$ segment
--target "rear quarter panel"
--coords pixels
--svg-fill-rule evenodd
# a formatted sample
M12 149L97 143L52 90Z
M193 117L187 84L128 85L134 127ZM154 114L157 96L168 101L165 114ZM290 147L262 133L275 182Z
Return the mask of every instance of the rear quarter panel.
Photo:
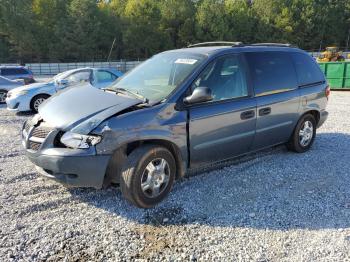
M328 101L326 97L325 93L327 86L326 82L325 84L315 85L316 86L302 87L300 89L301 102L300 111L300 115L302 115L306 112L311 110L315 110L321 113L325 111Z

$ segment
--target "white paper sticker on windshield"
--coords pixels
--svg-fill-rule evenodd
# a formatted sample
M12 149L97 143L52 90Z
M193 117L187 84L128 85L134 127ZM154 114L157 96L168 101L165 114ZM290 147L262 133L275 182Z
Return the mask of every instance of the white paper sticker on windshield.
M192 65L196 63L198 60L194 59L177 59L175 62L175 63L180 64L188 64Z

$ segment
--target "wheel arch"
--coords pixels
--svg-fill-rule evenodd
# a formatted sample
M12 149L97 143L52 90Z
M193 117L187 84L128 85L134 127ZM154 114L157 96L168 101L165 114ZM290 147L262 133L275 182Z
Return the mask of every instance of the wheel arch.
M43 96L48 97L46 99L50 97L51 97L51 95L47 93L40 93L36 94L30 99L29 104L31 109L33 110L33 103L36 98L40 96Z
M127 142L122 145L115 150L112 155L106 170L104 181L105 186L109 185L111 182L118 183L121 175L121 169L128 155L136 149L144 145L157 145L162 146L169 150L172 154L175 160L177 170L176 175L176 179L180 179L185 175L186 169L186 160L182 154L180 148L174 143L168 140L164 139L141 139L143 140L138 140Z
M320 120L320 115L321 115L319 111L315 109L311 109L306 111L298 118L300 119L306 115L309 114L313 115L316 121L316 126L317 126Z

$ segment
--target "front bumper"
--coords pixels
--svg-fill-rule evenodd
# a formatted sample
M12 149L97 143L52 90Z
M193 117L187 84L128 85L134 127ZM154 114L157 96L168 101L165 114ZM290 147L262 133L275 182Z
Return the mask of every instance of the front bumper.
M18 112L25 111L30 111L30 99L25 97L26 96L19 96L17 97L7 97L6 99L7 109L10 111Z
M321 127L327 119L329 114L328 111L324 110L320 112L320 118L317 125L317 128Z
M31 152L31 150L27 150L26 154L29 159L36 167L39 173L49 178L64 184L76 187L93 187L98 189L102 187L106 170L110 157L109 155L95 155L88 152L84 152L84 150L80 150L57 148L53 148L51 149L47 149L39 153Z
M94 146L87 149L73 149L57 146L55 141L60 132L59 130L52 128L41 122L40 121L37 114L33 119L25 122L22 128L22 144L26 150L26 154L29 159L36 167L40 174L62 183L76 187L88 187L101 188L103 184L106 171L111 156L109 155L96 154L96 150Z

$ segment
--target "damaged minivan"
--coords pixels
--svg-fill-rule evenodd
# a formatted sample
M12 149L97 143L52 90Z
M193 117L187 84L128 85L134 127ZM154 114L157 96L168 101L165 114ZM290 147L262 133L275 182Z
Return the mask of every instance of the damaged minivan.
M316 129L324 123L328 115L325 109L330 91L324 76L317 64L306 52L286 44L264 44L220 43L198 44L190 47L161 53L144 62L104 90L94 88L88 84L68 88L47 100L39 109L39 113L23 124L22 139L28 158L35 164L38 171L45 176L70 186L99 188L118 183L125 198L138 207L147 208L153 207L168 195L175 180L184 176L188 170L200 168L279 144L286 144L289 149L296 152L306 152L312 145L316 135Z

